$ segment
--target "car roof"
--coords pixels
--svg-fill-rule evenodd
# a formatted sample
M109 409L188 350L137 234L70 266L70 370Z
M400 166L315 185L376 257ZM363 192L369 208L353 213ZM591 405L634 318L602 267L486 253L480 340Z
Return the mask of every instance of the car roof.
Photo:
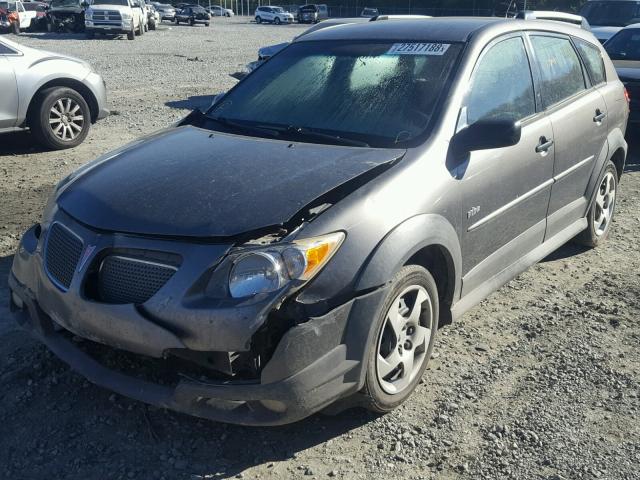
M636 23L634 24L630 24L623 28L623 30L630 29L639 29L640 27L640 23Z
M512 31L527 30L542 30L579 36L590 35L590 33L570 24L556 21L507 19L496 17L436 17L430 18L397 19L392 21L353 23L319 30L303 36L297 41L338 40L385 40L414 41L433 40L451 42L467 42L472 35L481 31L492 32L498 35Z

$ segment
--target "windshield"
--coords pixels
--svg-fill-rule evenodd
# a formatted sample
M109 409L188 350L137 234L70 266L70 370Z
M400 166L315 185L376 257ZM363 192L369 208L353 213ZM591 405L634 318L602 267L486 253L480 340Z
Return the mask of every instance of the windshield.
M626 29L621 31L610 39L605 45L605 49L612 60L625 60L640 61L640 28L636 29Z
M616 26L623 27L635 23L640 22L640 2L620 1L593 1L585 3L579 14L586 18L590 25L595 26Z
M15 12L16 10L16 3L14 2L10 3L6 2L0 2L0 10L4 10L8 12Z
M284 13L284 12L283 8L279 7L271 7L272 12L275 13Z
M129 5L128 0L93 0L92 5L114 5L127 6Z
M372 146L393 147L424 133L428 127L438 99L447 85L454 64L462 48L461 44L373 42L372 43L334 42L295 42L256 70L211 109L210 117L249 124L255 127L282 129L297 135L303 131L336 135L344 139L349 138Z

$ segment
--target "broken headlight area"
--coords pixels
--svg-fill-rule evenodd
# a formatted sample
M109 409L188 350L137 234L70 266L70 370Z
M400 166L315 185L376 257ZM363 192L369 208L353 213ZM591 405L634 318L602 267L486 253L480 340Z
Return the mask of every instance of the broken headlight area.
M341 232L335 232L327 235L259 248L239 249L231 255L232 261L228 279L228 289L231 296L238 299L277 291L289 285L299 288L315 276L336 252L344 240L345 234Z

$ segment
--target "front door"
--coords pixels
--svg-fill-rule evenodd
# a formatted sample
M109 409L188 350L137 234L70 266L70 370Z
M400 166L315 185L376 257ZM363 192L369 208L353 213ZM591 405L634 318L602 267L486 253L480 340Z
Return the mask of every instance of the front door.
M552 182L554 161L553 134L550 120L544 114L537 111L531 68L523 36L513 35L495 41L485 49L474 71L468 96L461 113L461 126L470 125L480 120L505 119L522 122L522 137L518 144L510 147L472 152L462 178L463 206L463 228L462 239L463 277L462 296L466 294L542 243L546 226L546 215Z

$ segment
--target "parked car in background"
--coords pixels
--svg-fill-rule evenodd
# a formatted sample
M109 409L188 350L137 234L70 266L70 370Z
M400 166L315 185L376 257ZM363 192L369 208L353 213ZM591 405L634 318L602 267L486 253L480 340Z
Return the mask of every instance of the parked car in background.
M603 43L624 27L628 25L640 22L640 0L588 0L581 9L579 14L587 19L594 35Z
M26 11L31 11L35 12L35 16L32 20L31 25L32 30L45 30L47 27L47 14L48 4L43 2L30 1L23 4Z
M0 132L29 129L39 143L50 149L64 149L79 145L86 137L92 123L107 116L109 112L106 107L106 88L101 76L94 72L90 65L81 60L57 53L50 53L23 46L4 39L0 39L0 91L4 92L0 97Z
M194 26L198 24L202 24L208 27L211 21L211 15L204 9L206 8L196 5L188 5L177 11L174 20L176 24L182 23L186 23Z
M73 32L75 33L84 31L85 23L85 9L89 4L82 0L51 0L48 7L46 17L46 29L50 32Z
M605 43L605 48L615 67L619 77L626 87L630 100L630 115L629 120L632 125L629 133L640 139L640 23L627 26Z
M128 40L134 40L136 35L143 35L145 31L145 26L146 20L139 2L143 0L93 0L92 3L85 12L85 28L88 38L93 38L95 34L110 35L126 35Z
M361 17L372 18L377 16L380 14L378 9L376 8L371 8L365 7L362 11L360 15Z
M10 22L11 24L10 29L15 33L19 33L20 30L26 30L30 28L34 19L36 18L36 11L27 11L24 7L23 3L19 0L12 0L8 1L0 1L0 9L10 14L14 13L11 18L17 17L19 21L19 27L15 26L15 21Z
M161 21L167 20L173 22L175 18L176 9L172 5L159 3L157 2L152 3L160 15Z
M211 15L213 16L228 17L232 17L235 15L233 11L233 10L221 7L222 6L216 5L212 5L208 10Z
M149 2L146 2L147 12L147 20L148 20L147 24L149 30L156 30L157 25L161 22L160 14L155 8L153 4Z
M8 8L4 8L0 7L0 33L7 33L11 32L17 35L21 33L20 26L20 22L17 10L9 10Z
M10 307L19 324L92 382L138 400L214 420L250 425L274 425L295 422L341 399L383 414L401 406L423 380L439 328L456 320L492 292L570 240L593 247L603 244L610 232L628 147L623 134L629 113L623 87L603 47L590 32L558 22L442 17L430 19L371 22L325 28L298 39L222 96L206 111L195 110L175 126L134 142L85 165L58 184L39 222L24 232L8 278ZM175 366L175 378L160 382L152 367ZM127 360L127 372L117 367L121 353Z
M282 7L276 6L259 6L255 12L255 20L257 24L266 23L273 23L277 25L285 23L288 24L293 23L294 19L293 14L285 11Z
M316 23L320 21L328 18L328 9L327 5L321 4L307 4L309 5L299 6L297 14L297 21L300 23Z

